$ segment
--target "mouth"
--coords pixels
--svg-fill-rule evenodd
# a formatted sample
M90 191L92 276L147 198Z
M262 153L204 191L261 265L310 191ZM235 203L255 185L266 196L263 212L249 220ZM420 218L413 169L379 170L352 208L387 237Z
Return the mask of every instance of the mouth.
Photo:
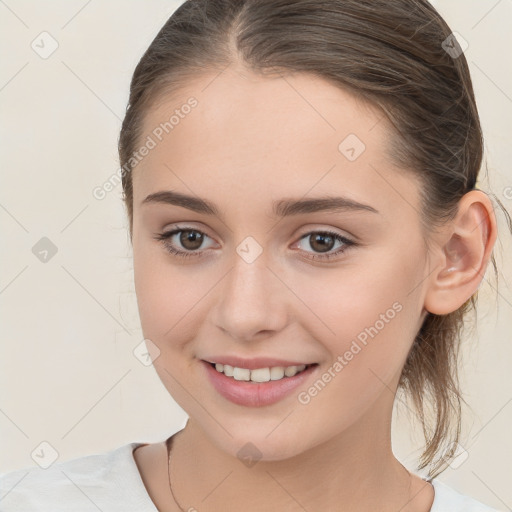
M217 362L201 360L201 364L205 371L205 377L215 391L225 399L235 404L246 407L258 407L269 406L291 396L299 387L305 386L317 376L320 367L318 363L302 364L297 364L286 366L276 366L262 367L260 362L253 361L245 366L254 366L250 368L235 366Z
M252 369L233 366L226 364L204 361L218 372L224 374L225 376L237 381L242 381L256 383L263 383L291 378L301 373L306 371L313 366L317 366L318 363L283 366L272 366Z

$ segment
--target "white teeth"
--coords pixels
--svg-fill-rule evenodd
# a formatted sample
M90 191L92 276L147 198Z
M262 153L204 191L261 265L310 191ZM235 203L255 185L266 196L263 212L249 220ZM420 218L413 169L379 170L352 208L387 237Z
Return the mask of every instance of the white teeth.
M283 378L285 373L284 367L273 367L271 368L270 369L270 380L279 380Z
M260 383L279 380L285 377L292 377L306 368L304 364L296 366L282 367L261 368L252 370L224 365L219 363L215 363L215 369L219 372L223 373L227 376L239 381L250 381Z
M293 377L297 372L297 366L291 366L286 368L285 369L285 375L288 377Z
M268 368L262 368L260 369L255 369L250 372L251 373L250 377L251 381L256 382L268 382L270 379L270 369Z
M252 370L235 367L233 371L233 376L235 380L240 380L247 381L251 380L251 371Z

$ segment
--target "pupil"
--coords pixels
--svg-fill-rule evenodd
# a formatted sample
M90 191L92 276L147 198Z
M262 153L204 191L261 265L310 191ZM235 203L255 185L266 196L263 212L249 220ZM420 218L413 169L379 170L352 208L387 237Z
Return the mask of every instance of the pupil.
M311 236L313 236L313 243L311 243L312 247L316 249L320 252L327 252L332 249L332 244L333 240L334 240L332 236L327 234L323 235L324 234L316 234ZM315 244L319 241L321 242L318 247L315 247ZM327 243L324 241L328 241Z
M193 250L197 249L201 246L203 239L203 235L195 231L187 230L189 231L183 231L180 238L180 242L188 249ZM192 247L186 245L191 242L192 243Z

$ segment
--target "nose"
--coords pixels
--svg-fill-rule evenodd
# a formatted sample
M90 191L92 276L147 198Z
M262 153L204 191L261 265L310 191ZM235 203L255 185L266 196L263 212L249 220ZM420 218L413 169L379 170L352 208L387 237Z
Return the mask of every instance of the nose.
M286 326L289 319L289 301L292 294L283 282L283 278L279 276L279 270L272 268L264 251L255 261L249 262L245 260L238 254L234 254L232 267L217 290L218 298L214 318L217 327L224 331L234 339L240 341L247 341L258 338L271 336L272 333L278 332Z

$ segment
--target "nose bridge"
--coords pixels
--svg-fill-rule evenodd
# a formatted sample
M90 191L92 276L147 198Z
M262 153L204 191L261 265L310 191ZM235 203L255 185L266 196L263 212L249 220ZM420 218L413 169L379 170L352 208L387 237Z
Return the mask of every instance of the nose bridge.
M284 294L283 285L267 265L271 264L265 252L258 249L252 240L242 242L237 248L232 260L232 266L225 279L220 291L221 297L218 303L217 320L217 325L231 334L234 338L249 339L261 331L280 330L286 321L286 298Z

